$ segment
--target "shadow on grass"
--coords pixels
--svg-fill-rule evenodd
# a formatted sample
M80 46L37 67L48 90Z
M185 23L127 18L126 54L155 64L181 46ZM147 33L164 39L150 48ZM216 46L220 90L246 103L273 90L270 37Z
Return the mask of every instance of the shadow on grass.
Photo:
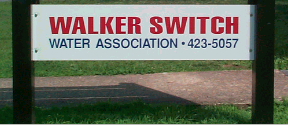
M42 87L36 88L35 94L36 104L36 115L37 123L56 123L60 124L65 123L80 123L84 124L110 123L110 124L117 123L143 123L141 124L148 123L183 123L181 124L190 123L249 123L250 117L247 117L247 112L241 111L235 107L231 106L224 108L220 106L215 107L207 106L199 106L198 104L182 98L132 83L119 83L119 85L101 86L68 87ZM11 105L12 101L12 89L4 88L0 89L1 97L0 105ZM6 116L0 116L1 123L12 123L12 109L7 107L0 111L3 113L7 111Z

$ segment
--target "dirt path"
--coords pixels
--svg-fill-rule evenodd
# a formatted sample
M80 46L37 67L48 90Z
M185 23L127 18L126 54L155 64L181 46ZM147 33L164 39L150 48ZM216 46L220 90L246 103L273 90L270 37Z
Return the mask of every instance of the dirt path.
M140 99L150 103L170 103L193 104L227 104L225 103L234 104L251 104L252 82L252 71L248 70L242 70L240 71L217 71L195 72L155 73L157 74L133 75L98 76L61 77L37 77L35 80L36 93L35 91L36 106L54 106L73 105L81 103L93 103L101 101L107 101L109 100L117 102L125 102ZM275 98L280 99L285 96L288 96L288 76L281 72L275 69ZM7 78L3 79L0 79L0 106L8 105L12 105L12 79Z

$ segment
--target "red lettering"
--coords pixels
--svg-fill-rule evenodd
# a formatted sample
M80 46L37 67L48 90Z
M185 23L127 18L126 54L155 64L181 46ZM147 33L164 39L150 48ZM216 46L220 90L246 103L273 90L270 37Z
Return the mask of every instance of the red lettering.
M141 34L141 25L140 27L141 19L138 17L128 17L128 34L133 34L134 33L133 30L135 27L135 33L137 34Z
M94 31L94 17L88 17L88 34L98 34L98 31Z
M101 34L105 34L106 32L106 28L109 34L114 34L114 32L111 25L112 21L114 17L108 17L107 22L106 21L106 17L100 17L100 32Z
M220 23L224 23L224 18L222 17L213 17L211 20L211 32L215 34L222 34L224 31L224 27L218 27L218 25L216 24Z
M238 34L239 32L239 17L233 17L233 23L232 21L232 17L226 17L226 34L231 34L232 33L231 29L232 31L232 26L233 28L233 34Z
M174 32L175 26L176 24L176 29L178 34L184 34L185 29L187 20L187 17L182 17L182 21L180 25L180 18L178 17L173 17L172 23L171 25L170 18L171 17L165 17L165 21L167 30L167 34L173 34Z
M76 17L75 19L74 26L72 32L72 34L76 34L79 29L81 34L86 34L86 30L83 17Z
M190 22L189 33L191 34L195 34L195 17L191 17L189 18Z
M122 19L126 19L126 17L116 17L116 34L124 34L127 32L123 31L122 30L122 26L125 26L126 24L122 22Z
M72 17L67 17L67 22L65 23L64 17L58 17L56 26L55 23L55 17L49 17L50 21L51 30L52 34L58 34L60 26L61 26L62 32L62 34L69 34L70 26L71 28Z
M202 34L206 34L206 20L210 18L208 17L198 17L196 18L200 20L200 33Z
M157 23L163 23L163 19L160 17L158 17L154 16L156 17L151 17L150 19L150 23L154 26L156 27L150 27L150 32L153 34L159 34L163 32L163 27L159 24Z

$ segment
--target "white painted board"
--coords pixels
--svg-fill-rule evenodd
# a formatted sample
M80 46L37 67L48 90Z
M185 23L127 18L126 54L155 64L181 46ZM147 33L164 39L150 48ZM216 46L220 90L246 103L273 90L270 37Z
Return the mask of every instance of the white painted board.
M32 60L38 61L45 60L254 60L254 34L255 6L251 5L32 5L32 10L31 14L32 22Z

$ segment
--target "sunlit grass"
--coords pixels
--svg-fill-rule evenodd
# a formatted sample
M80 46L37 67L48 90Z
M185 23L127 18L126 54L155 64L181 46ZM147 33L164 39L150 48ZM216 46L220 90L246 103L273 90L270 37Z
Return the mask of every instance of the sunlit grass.
M230 105L212 106L181 105L171 104L149 104L139 101L128 103L119 103L103 102L90 105L83 104L75 107L68 107L36 108L36 123L39 124L246 124L251 123L251 106L246 109L241 109L235 106ZM283 102L277 101L275 104L275 108L274 123L279 124L283 124L288 123L288 100L281 101ZM0 109L0 119L0 124L13 123L12 118L12 107L6 107Z

